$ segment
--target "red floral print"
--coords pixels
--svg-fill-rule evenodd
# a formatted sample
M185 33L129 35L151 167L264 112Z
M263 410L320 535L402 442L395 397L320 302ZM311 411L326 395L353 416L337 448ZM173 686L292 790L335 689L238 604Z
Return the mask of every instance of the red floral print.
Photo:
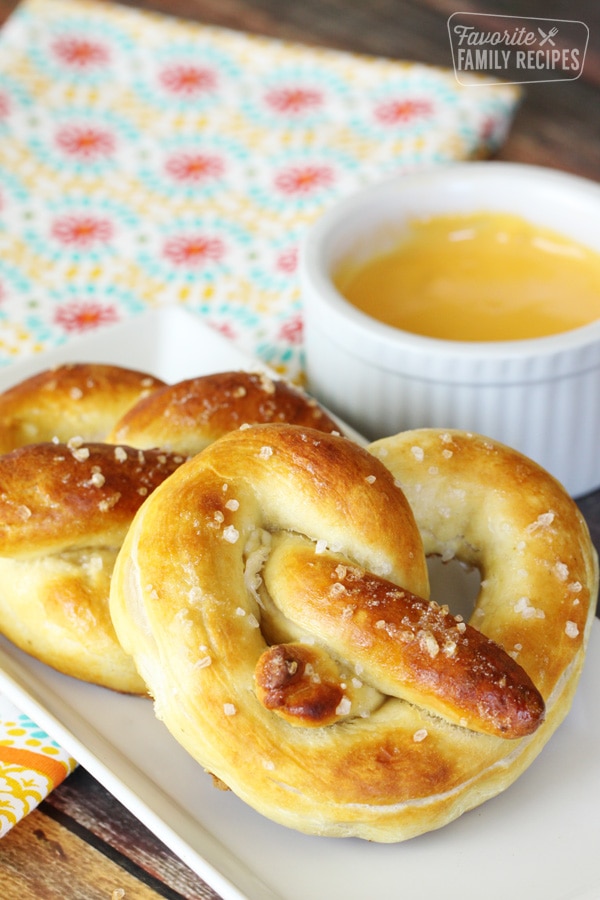
M62 63L80 70L92 68L98 66L103 66L109 61L110 55L108 47L100 43L93 41L86 37L81 37L66 35L57 38L52 45L52 50Z
M393 125L411 122L419 118L425 118L432 114L433 110L433 105L429 100L423 99L406 99L399 98L389 100L378 105L375 109L374 113L376 119L385 125Z
M216 73L211 69L190 64L178 63L164 68L159 75L159 79L164 88L174 94L190 96L198 95L212 91L216 87L217 81Z
M114 233L114 227L110 220L86 214L77 215L71 214L59 217L52 223L51 232L53 237L65 245L74 245L83 249L89 248L96 243L103 243L109 241Z
M291 344L296 345L301 345L303 338L303 324L300 315L296 315L282 325L279 331L279 338L286 341Z
M221 239L200 234L180 235L167 239L163 248L163 254L165 258L175 265L190 268L197 268L210 261L218 261L224 256L225 246Z
M305 165L295 165L281 171L275 178L274 182L277 189L286 195L304 195L309 194L322 187L327 187L334 182L334 171L327 165L307 164Z
M218 324L211 323L211 325L214 329L225 337L231 340L235 340L237 338L237 334L232 324L224 322L222 323L216 323Z
M87 161L91 161L110 156L114 152L116 144L115 137L111 132L94 125L67 125L59 130L56 136L56 143L63 152L69 156Z
M225 167L222 159L216 156L201 153L181 152L170 157L165 164L165 171L178 182L198 183L222 175Z
M119 319L115 306L105 306L95 301L74 301L59 308L55 315L55 323L68 332L81 332L91 330L102 325L115 324Z
M287 274L291 274L295 272L297 268L298 256L298 247L290 247L280 253L276 260L276 269L281 272Z
M8 95L0 90L0 119L7 118L10 112L10 100Z
M482 143L486 144L494 139L497 127L497 122L493 116L487 116L482 123L480 130L480 136Z
M300 115L305 112L318 108L323 103L323 95L317 89L298 87L274 88L265 94L265 103L278 113L292 115Z

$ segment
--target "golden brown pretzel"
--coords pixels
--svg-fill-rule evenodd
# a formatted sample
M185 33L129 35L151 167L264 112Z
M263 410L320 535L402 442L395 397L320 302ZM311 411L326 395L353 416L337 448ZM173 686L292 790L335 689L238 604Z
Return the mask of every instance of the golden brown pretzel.
M134 665L118 643L110 617L108 601L110 583L115 557L136 510L153 489L182 463L182 457L160 451L140 451L109 444L72 442L68 445L55 443L29 444L0 457L0 631L23 650L64 673L124 692L145 693L145 686Z
M133 657L155 700L156 714L197 761L263 815L307 833L395 842L440 826L507 787L532 760L565 715L580 671L597 588L596 558L585 526L573 502L547 474L508 449L459 433L418 432L374 445L372 454L341 437L287 425L262 425L230 433L187 462L154 492L136 515L117 560L111 591L111 613L120 642ZM459 553L461 540L451 516L456 513L469 545L468 561L477 563L484 544L484 604L483 627L478 631L428 599L428 577L423 545L432 545L428 530L439 519L441 530L432 552ZM503 536L502 554L489 563L494 531ZM515 570L505 556L508 547L519 558ZM490 609L494 578L502 590ZM414 514L396 480L416 503ZM475 520L475 534L468 531L470 515ZM488 639L500 634L503 647Z
M283 422L313 427L323 431L339 431L339 425L330 418L313 399L294 386L282 380L274 379L263 373L239 371L230 371L201 376L169 385L142 399L126 412L116 424L107 440L142 448L159 446L188 455L194 455L220 436L243 425L272 422Z
M161 380L142 372L108 364L80 363L67 363L38 373L22 381L0 394L0 454L27 444L44 442L56 439L65 442L76 436L88 441L101 441L126 410L140 399L164 384Z

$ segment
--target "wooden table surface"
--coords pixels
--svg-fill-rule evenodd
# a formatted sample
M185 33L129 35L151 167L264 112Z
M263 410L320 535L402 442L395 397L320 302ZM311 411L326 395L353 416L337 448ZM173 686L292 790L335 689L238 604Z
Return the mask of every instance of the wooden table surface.
M128 5L165 12L202 22L323 46L452 67L447 27L447 16L466 9L493 14L577 19L589 25L590 39L583 74L577 81L529 84L511 133L498 158L548 166L600 180L600 4L593 0L575 0L567 5L557 0L493 0L462 2L448 0L296 0L129 0ZM156 898L217 898L216 894L165 847L81 767L0 842L0 893L3 900L152 900ZM596 544L600 548L600 491L579 501ZM0 24L17 5L14 0L0 0Z

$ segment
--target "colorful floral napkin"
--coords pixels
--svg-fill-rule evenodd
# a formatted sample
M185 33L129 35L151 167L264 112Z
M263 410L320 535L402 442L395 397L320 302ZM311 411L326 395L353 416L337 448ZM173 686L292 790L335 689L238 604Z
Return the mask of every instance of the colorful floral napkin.
M415 168L487 155L503 141L519 98L515 87L479 84L461 87L450 70L306 47L88 0L24 0L0 33L0 365L65 342L76 334L168 304L183 304L249 352L294 380L302 379L302 311L296 275L298 242L309 224L335 199L371 181ZM70 771L74 762L16 709L0 707L0 826L9 828Z
M0 837L41 802L56 785L60 784L76 765L75 760L32 721L28 716L16 709L12 703L0 694Z

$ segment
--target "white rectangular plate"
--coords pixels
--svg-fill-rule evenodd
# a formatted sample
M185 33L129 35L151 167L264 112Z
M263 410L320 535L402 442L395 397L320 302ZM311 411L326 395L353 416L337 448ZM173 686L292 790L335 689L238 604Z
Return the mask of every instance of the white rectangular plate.
M596 862L600 827L600 623L595 620L584 673L570 715L536 761L510 789L445 828L401 844L381 845L355 840L312 838L293 832L264 819L232 795L215 789L209 776L184 752L154 717L150 700L123 696L62 676L23 654L0 638L0 690L60 742L75 758L226 900L333 900L399 899L426 900L439 896L447 900L505 900L506 896L538 900L596 900L600 895L600 870ZM255 363L184 310L173 308L151 313L0 370L0 390L49 365L70 360L112 362L149 371L168 381L235 368L256 368Z

